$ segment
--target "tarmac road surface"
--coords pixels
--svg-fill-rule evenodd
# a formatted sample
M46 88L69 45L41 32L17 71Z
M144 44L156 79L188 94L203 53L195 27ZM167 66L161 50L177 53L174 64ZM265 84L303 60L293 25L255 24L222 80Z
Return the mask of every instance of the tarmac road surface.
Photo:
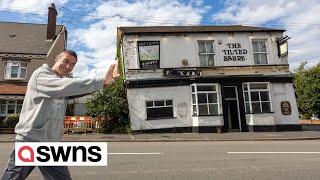
M106 179L110 180L117 179L159 180L176 179L182 180L187 179L205 180L212 179L225 179L229 180L238 179L259 179L257 180L270 179L307 180L312 179L316 180L320 179L320 140L304 140L302 141L220 141L212 142L208 141L202 142L112 142L108 144L108 149L109 153L116 153L108 155L108 166L104 167L69 167L70 171L74 180L83 179L89 180L100 179ZM0 143L0 169L3 170L9 155L13 147L14 143ZM28 179L43 179L37 167L30 175ZM120 154L122 153L156 153L154 154Z

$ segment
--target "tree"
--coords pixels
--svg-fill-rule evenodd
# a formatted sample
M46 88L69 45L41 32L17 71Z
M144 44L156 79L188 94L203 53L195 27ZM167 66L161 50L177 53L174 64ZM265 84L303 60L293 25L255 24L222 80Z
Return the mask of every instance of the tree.
M313 114L319 116L320 114L320 63L310 68L306 68L305 65L306 67L307 62L303 62L305 63L301 63L299 67L295 70L294 81L295 89L297 97L297 102L299 111L304 117L302 118L306 118L309 119L312 115Z
M93 93L93 98L89 100L86 104L88 110L87 114L93 117L102 116L106 117L105 127L104 128L105 133L130 133L130 122L128 116L128 106L125 87L123 78L120 78L112 84L103 90L94 94Z

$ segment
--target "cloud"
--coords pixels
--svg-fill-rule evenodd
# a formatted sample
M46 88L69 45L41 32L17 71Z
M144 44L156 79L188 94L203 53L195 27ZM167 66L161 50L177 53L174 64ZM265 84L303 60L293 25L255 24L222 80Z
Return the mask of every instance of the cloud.
M158 25L175 25L200 24L202 18L202 14L206 12L209 7L202 7L202 1L197 2L183 3L177 0L160 0L156 1L152 0L143 0L131 2L121 0L113 1L114 0L100 3L94 11L83 18L82 21L96 21L85 28L79 28L70 32L69 41L71 47L81 47L81 49L86 49L79 52L80 56L79 61L81 65L75 67L74 72L75 76L83 76L88 74L86 73L103 74L107 71L107 69L114 61L116 53L116 35L117 27L122 26L135 26Z
M103 75L106 73L107 69L114 61L116 53L116 35L117 27L121 25L136 25L136 24L121 18L115 18L108 20L102 20L98 22L91 24L88 28L82 29L77 29L70 33L71 35L72 43L71 41L72 46L79 45L85 49L80 51L79 52L79 62L83 63L83 65L86 65L90 75L95 74L99 75ZM83 66L77 66L76 64L74 71L75 76L87 76L88 71L83 71Z
M55 3L57 7L63 5L69 1L67 0L27 0L22 2L21 0L1 0L0 3L0 8L3 9L7 9L11 11L17 11L21 13L37 13L40 15L46 15L47 13L48 6L52 3Z
M318 0L262 0L258 1L250 0L230 0L226 2L226 8L212 15L212 20L220 23L239 24L278 27L286 29L286 33L292 38L289 41L289 62L291 69L296 68L301 62L308 61L309 65L314 65L320 62L320 51L316 48L320 46L320 4Z

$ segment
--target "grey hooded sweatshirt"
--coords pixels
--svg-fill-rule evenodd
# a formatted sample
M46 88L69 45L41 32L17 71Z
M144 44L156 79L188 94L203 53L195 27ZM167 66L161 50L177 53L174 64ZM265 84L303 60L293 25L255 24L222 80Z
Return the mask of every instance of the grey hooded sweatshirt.
M69 96L79 95L94 92L103 88L103 78L97 78L92 79L84 78L62 78L56 75L49 65L45 64L33 72L29 81L20 116L19 121L15 128L15 133L17 134L16 139L22 141L49 142L60 141L64 133L64 119L67 102L66 97Z

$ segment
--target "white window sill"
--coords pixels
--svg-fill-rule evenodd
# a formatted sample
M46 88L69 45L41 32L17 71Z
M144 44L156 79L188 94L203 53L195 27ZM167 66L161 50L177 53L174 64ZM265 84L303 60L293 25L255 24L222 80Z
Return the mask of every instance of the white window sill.
M26 78L4 78L4 80L26 80Z

